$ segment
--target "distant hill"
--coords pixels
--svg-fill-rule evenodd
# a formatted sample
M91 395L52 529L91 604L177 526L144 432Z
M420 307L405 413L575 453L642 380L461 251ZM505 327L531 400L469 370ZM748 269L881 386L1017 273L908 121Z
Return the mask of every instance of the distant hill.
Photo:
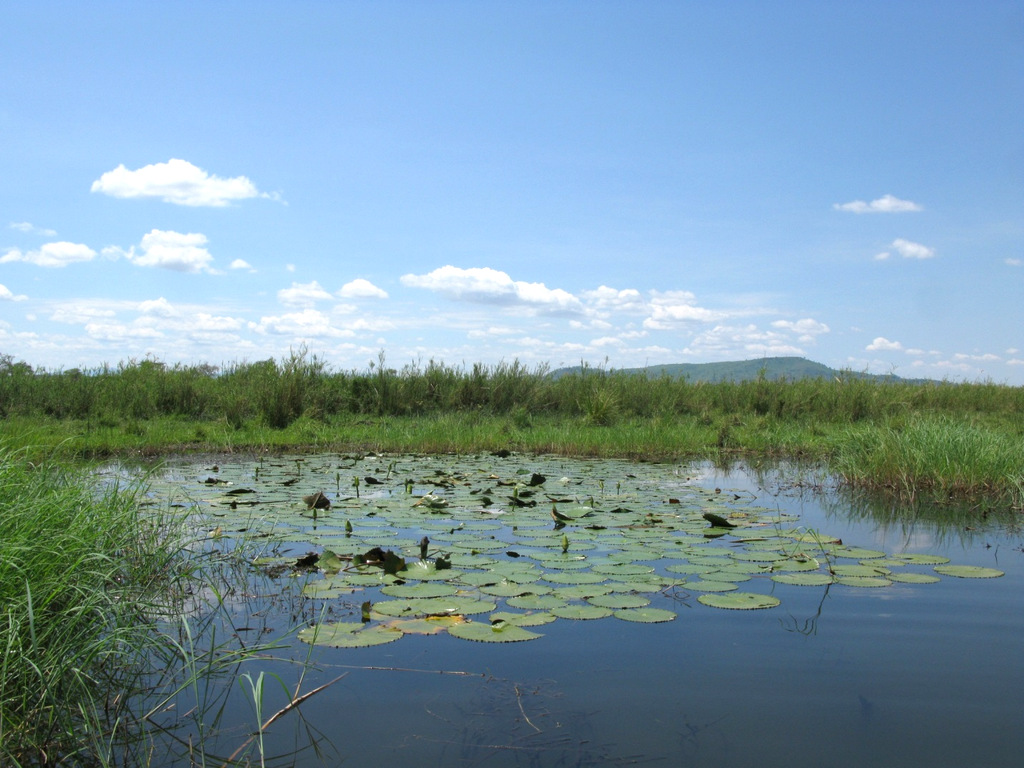
M751 360L709 363L689 363L656 365L639 368L614 369L615 373L634 374L644 374L653 379L664 375L674 378L684 378L694 383L701 382L743 381L757 379L762 372L767 380L796 380L808 378L860 378L889 381L907 381L894 375L879 375L853 371L840 371L801 357L768 357ZM584 370L579 366L553 370L550 375L554 377L579 373Z

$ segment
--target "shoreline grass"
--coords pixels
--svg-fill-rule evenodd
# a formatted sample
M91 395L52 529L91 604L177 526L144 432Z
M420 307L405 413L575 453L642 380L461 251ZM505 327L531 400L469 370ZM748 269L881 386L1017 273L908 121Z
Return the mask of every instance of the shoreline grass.
M62 765L102 766L150 764L157 740L173 739L174 729L190 728L201 737L209 703L199 697L211 675L232 672L240 663L274 647L268 643L245 645L216 628L228 620L219 596L230 592L235 569L244 565L234 552L220 552L198 533L186 512L147 506L140 482L123 483L119 475L99 477L84 466L70 467L56 460L40 458L45 449L20 450L0 441L0 766ZM152 715L194 688L196 694L170 726L160 725ZM188 748L204 748L201 738Z
M331 371L323 361L302 348L283 360L213 366L169 366L152 359L89 371L35 371L0 355L0 416L11 444L41 446L73 458L201 452L325 450L452 453L501 450L581 456L695 459L731 454L812 459L824 463L847 483L911 499L927 493L935 498L994 498L1020 508L1024 500L1024 388L991 384L913 383L842 376L836 378L706 383L588 369L558 377L515 363L457 368L433 362L389 369L383 356L365 372Z

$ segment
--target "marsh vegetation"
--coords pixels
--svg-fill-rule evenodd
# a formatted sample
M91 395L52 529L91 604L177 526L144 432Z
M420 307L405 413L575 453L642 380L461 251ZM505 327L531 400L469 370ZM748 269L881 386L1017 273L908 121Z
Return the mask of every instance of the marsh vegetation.
M994 384L910 383L839 376L833 379L767 380L707 383L586 368L560 377L517 363L455 367L433 361L390 368L383 355L365 371L334 371L320 358L302 349L281 360L213 366L167 365L155 360L131 361L94 370L38 371L7 358L0 362L0 409L8 439L17 445L43 447L76 456L216 450L361 450L441 453L504 450L563 455L641 458L705 458L724 454L806 458L823 461L848 483L912 498L979 498L1020 506L1024 498L1024 389Z

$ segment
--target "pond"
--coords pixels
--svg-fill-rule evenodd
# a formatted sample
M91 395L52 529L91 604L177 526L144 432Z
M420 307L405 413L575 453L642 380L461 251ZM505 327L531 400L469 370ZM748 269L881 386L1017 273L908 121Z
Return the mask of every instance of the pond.
M1024 538L1019 511L899 510L852 500L812 469L574 460L531 456L349 456L335 454L177 461L153 476L154 503L186 503L218 548L244 540L257 556L258 569L243 575L210 627L247 645L281 639L280 648L230 668L204 693L185 692L176 709L155 719L171 724L180 712L210 713L209 720L178 718L177 741L169 740L166 766L197 763L185 746L205 728L205 747L220 760L245 747L252 764L308 766L400 761L439 766L575 766L610 765L760 766L809 761L822 766L1017 766L1024 751ZM325 684L263 731L261 752L250 738L257 723ZM256 707L251 686L263 672L263 699Z

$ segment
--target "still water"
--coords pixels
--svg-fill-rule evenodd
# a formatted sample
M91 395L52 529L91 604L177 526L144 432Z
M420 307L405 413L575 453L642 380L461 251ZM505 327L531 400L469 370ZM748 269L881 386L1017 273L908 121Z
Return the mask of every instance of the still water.
M690 465L633 465L546 458L479 458L464 472L464 488L424 482L441 470L414 471L426 459L334 456L293 460L180 463L166 470L166 485L195 500L207 523L230 530L235 518L223 517L226 487L260 491L258 483L284 485L292 495L324 489L336 504L297 535L293 525L278 528L289 535L264 549L284 559L344 546L336 532L344 515L359 527L374 521L356 508L375 498L409 508L428 492L453 503L423 516L423 526L443 548L446 526L505 511L517 494L497 481L521 482L539 472L547 481L535 488L544 507L571 496L580 504L671 516L677 497L712 500L722 514L781 520L765 527L809 530L852 547L902 554L924 553L1001 571L999 578L943 578L933 583L893 583L882 588L783 585L758 572L739 588L778 597L780 604L764 610L722 610L702 604L685 584L644 594L677 617L664 623L561 619L533 629L544 637L529 642L477 643L442 634L404 636L397 642L362 649L311 646L285 635L285 648L231 670L218 697L221 715L207 748L224 758L247 740L258 716L240 675L265 673L263 720L289 702L283 687L305 693L343 676L273 723L262 736L266 765L311 766L401 762L432 766L589 766L593 765L764 766L805 763L821 766L1019 766L1024 752L1024 540L1019 511L967 514L954 508L907 510L853 500L811 470ZM359 622L361 602L388 599L374 588L326 599L303 598L299 590L320 574L260 576L231 600L231 628L246 642L278 638L289 627L320 618ZM551 528L523 517L515 528L506 516L490 535L503 544L495 559L516 546L525 556ZM267 515L277 499L269 490L246 510L249 516ZM656 573L681 559L653 554L657 541L647 537L639 545L650 546ZM569 525L569 545L605 535ZM194 758L171 745L166 765L189 765ZM708 545L733 553L738 540L728 531ZM381 487L364 484L357 503L349 480L373 476ZM466 499L488 478L489 505ZM597 545L581 555L596 561L608 554ZM213 470L224 486L208 491ZM421 532L403 518L404 534Z

